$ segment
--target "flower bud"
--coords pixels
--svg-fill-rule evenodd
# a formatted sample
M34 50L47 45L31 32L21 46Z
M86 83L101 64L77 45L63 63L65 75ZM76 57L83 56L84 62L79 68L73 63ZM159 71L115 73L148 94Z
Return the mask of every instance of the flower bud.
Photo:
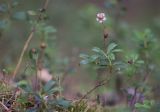
M33 49L32 47L31 52L35 54L37 51L34 47Z
M133 64L133 62L134 61L130 60L129 59L128 64Z
M108 37L109 31L106 29L104 29L104 39L107 39Z
M43 49L44 49L46 48L46 44L44 42L40 44L40 48Z

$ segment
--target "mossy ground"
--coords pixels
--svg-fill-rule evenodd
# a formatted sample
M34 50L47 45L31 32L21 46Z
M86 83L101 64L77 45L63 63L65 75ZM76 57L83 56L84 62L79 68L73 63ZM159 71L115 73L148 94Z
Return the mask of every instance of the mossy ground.
M89 100L85 99L86 100L81 100L71 101L71 107L70 105L67 109L60 106L55 105L55 109L58 112L129 112L124 105L122 105L111 107L103 107L95 102L93 102ZM13 87L9 87L11 86L5 83L1 82L0 87L1 91L0 92L0 102L4 104L8 109L12 110L12 112L20 112L24 111L25 112L27 108L34 107L35 104L32 102L34 104L30 105L28 104L31 104L31 101L28 100L28 102L22 104L16 101L18 101L18 97L20 99L19 95L20 95L19 93L15 92L15 88ZM46 112L48 110L47 107L46 105L45 107L45 102L42 102L42 103L41 107L44 108L40 111L42 112ZM5 110L3 106L1 104L0 106L0 112L5 112ZM24 94L22 91L21 94Z

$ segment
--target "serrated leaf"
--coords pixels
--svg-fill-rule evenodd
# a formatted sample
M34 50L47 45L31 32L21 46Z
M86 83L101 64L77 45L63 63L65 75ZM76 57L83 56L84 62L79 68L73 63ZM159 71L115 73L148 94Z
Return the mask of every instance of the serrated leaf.
M98 53L102 52L101 51L101 49L97 47L95 47L91 50Z
M90 61L93 62L100 56L96 55L93 55L90 57Z
M115 60L115 56L112 52L111 54L110 52L109 57L111 60Z
M49 90L47 93L48 94L54 94L56 92L62 91L63 89L59 87L54 87L54 88Z
M49 81L45 84L44 88L43 88L46 93L48 92L55 86L56 82L56 81L51 80Z
M108 54L118 45L114 43L112 43L110 44L109 45L107 49L107 54Z
M112 52L122 52L124 50L120 49L116 49L112 50Z

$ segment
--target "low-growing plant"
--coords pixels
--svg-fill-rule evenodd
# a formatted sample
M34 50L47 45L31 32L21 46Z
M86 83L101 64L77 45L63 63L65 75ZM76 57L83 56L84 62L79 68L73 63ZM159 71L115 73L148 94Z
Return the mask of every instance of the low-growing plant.
M143 32L137 32L139 31L134 32L136 39L140 44L138 49L140 50L135 53L132 53L136 51L129 51L127 55L125 51L119 48L116 47L118 46L116 43L108 42L110 40L107 40L108 44L106 47L106 43L107 44L105 39L108 39L109 34L108 33L106 38L106 36L104 22L105 20L107 20L102 18L106 18L104 14L105 13L99 13L104 15L97 19L98 22L102 23L102 26L104 26L104 50L100 49L102 48L95 47L91 50L95 53L91 55L85 54L79 54L82 59L80 63L81 64L88 64L92 66L96 66L97 69L100 68L106 69L106 79L110 79L107 81L111 81L113 77L117 77L118 73L121 77L123 77L124 82L126 82L124 87L118 86L121 88L119 88L123 95L125 95L127 100L126 101L129 107L131 108L132 112L136 112L135 111L140 109L144 111L150 111L152 105L153 107L153 103L149 103L154 101L153 100L150 95L146 94L151 90L149 90L150 86L148 85L147 84L147 79L151 73L152 70L149 67L150 59L150 55L149 53L152 48L151 49L151 45L153 48L152 42L154 42L152 38L153 38L152 34L150 29L147 29ZM116 58L117 53L119 53L120 51L121 57L122 58ZM101 77L100 75L96 77ZM99 14L97 14L98 18ZM112 75L107 75L110 74Z

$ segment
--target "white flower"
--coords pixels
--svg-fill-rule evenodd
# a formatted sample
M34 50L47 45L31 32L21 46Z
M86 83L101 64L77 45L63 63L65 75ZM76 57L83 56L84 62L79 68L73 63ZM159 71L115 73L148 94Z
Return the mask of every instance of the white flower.
M96 19L99 23L103 23L106 19L105 13L98 13Z

